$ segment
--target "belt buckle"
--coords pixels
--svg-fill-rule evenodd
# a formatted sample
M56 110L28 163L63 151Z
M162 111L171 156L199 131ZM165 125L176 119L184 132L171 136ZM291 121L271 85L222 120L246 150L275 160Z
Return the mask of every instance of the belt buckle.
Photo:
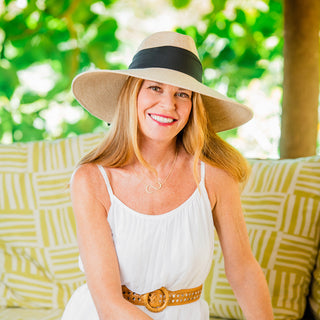
M160 312L164 310L168 305L170 299L168 290L164 287L161 287L161 288L151 292L142 295L141 298L143 302L145 307L150 311L153 312Z

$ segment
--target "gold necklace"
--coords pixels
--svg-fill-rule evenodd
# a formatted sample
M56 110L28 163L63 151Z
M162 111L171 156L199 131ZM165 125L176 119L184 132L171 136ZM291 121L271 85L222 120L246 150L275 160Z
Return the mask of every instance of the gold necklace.
M159 177L156 183L152 184L146 184L145 189L146 192L150 194L156 191L158 191L163 187L167 180L170 176L175 166L175 165L177 158L178 153L176 149L175 157L173 163L169 172L163 181L162 182L160 178ZM134 170L135 172L137 176L139 176L138 175L135 169Z

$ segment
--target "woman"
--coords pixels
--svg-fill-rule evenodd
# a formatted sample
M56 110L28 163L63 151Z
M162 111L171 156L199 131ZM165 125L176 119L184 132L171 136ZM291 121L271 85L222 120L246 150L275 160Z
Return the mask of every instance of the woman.
M209 320L208 304L200 297L202 286L212 263L215 225L224 254L226 274L247 319L269 320L273 318L268 288L263 274L251 252L240 203L239 183L245 181L248 173L246 162L239 153L217 136L216 132L236 127L252 118L252 112L244 106L232 101L201 83L202 69L193 40L187 36L172 32L160 32L150 36L141 45L128 70L94 71L81 74L73 81L73 91L78 101L95 116L112 124L105 140L95 149L83 158L72 179L71 188L73 206L76 219L80 257L80 265L86 276L87 283L76 290L66 308L63 320L89 319L94 320L116 319Z

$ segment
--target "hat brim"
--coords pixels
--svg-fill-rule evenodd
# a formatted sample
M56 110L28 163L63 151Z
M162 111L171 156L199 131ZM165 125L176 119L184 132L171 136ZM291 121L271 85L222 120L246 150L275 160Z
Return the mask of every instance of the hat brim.
M112 121L117 105L119 94L128 76L159 82L200 93L209 117L216 133L240 126L250 120L253 116L252 111L246 106L236 102L216 91L202 84L192 77L178 71L160 68L146 68L144 69L103 70L88 71L78 75L73 81L72 86L72 90L75 97L83 107L96 117L109 123Z

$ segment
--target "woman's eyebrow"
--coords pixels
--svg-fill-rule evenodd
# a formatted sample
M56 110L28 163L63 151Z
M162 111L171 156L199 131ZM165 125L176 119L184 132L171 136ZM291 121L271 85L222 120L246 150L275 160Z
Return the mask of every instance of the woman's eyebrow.
M154 84L159 85L164 85L164 83L159 82L151 80L147 80ZM176 89L181 90L188 91L192 92L192 90L184 88L179 87Z
M147 80L150 82L154 84L161 85L162 85L164 84L156 81L151 80Z

